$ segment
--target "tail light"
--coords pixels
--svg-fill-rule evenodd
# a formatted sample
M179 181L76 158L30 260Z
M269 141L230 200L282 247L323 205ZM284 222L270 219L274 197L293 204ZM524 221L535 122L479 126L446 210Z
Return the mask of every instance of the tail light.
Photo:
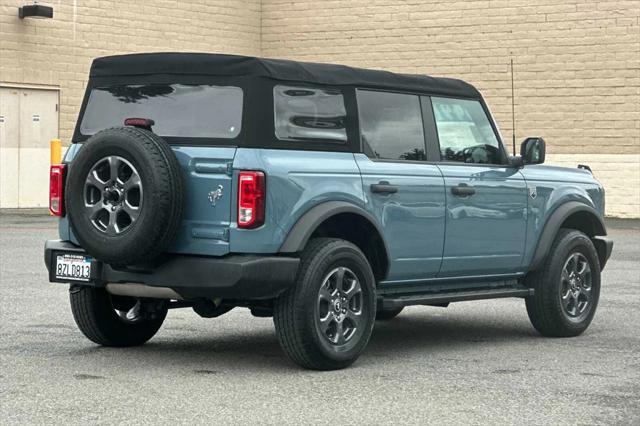
M64 187L66 171L66 164L60 164L58 165L52 165L50 169L50 175L49 208L51 213L56 216L64 216Z
M257 171L243 171L239 173L238 196L238 215L237 219L238 227L247 229L259 227L264 223L265 211L265 176L263 172Z

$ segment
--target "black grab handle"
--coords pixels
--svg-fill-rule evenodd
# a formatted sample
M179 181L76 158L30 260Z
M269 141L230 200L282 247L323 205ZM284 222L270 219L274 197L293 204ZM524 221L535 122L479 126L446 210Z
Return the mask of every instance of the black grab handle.
M457 186L452 187L451 190L452 194L463 197L470 196L476 193L475 188L466 184L462 183Z
M390 185L388 181L381 181L377 184L371 184L371 191L374 193L385 193L389 194L398 192L398 187L393 185Z

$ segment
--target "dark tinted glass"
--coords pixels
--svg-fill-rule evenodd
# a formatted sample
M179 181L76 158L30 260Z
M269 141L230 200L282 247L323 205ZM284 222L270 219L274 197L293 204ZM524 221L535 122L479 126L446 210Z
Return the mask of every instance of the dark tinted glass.
M414 95L358 90L357 95L361 136L364 152L371 158L402 160L426 160L423 127L419 97Z
M153 132L161 136L171 137L234 138L240 133L242 118L242 105L243 93L241 88L230 86L196 85L170 84L166 85L131 85L92 89L81 123L80 132L84 135L92 135L103 129L123 125L125 118L148 118L154 120Z
M479 101L432 97L432 101L439 139L442 160L470 163L493 164L500 164L502 160L499 143L488 118Z
M346 126L346 113L343 96L340 90L276 85L274 89L275 132L277 139L289 141L308 141L319 140L346 143L347 139Z

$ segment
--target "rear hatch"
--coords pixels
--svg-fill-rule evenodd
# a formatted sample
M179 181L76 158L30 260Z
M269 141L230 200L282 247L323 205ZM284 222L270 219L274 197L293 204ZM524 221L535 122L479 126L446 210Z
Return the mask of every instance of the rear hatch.
M232 165L242 128L243 90L231 84L186 84L182 83L146 84L127 84L97 85L89 88L73 141L82 141L103 129L122 126L126 118L146 118L154 121L153 132L164 138L171 146L184 172L186 194L182 226L174 243L170 248L170 252L217 256L229 253L229 229L231 222Z

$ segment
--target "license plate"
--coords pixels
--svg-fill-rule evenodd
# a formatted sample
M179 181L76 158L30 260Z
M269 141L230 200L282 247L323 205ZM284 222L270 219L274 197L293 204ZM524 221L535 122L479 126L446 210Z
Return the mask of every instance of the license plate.
M56 279L77 281L90 281L91 275L92 258L88 256L73 254L61 254L56 254L55 271L55 275Z

